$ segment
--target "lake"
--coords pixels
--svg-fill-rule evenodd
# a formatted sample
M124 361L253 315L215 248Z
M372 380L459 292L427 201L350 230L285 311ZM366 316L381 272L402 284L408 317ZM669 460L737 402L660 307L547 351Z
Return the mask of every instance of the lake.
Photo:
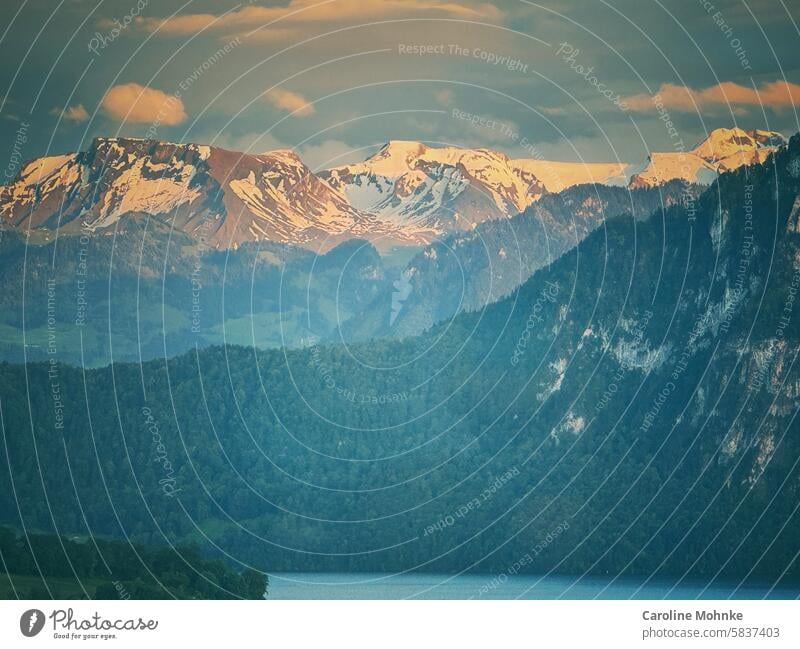
M800 589L772 589L772 584L739 586L735 583L710 585L701 581L675 583L662 580L624 579L554 576L441 575L413 573L398 574L350 573L276 573L269 576L269 599L548 599L794 599L800 596Z

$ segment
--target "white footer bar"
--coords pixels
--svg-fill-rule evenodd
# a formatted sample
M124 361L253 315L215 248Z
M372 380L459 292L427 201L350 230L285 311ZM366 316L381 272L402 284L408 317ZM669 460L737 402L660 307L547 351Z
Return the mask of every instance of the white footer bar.
M800 647L800 603L793 601L343 601L124 601L64 602L12 600L0 602L0 647L70 646L100 643L117 647L176 648L189 646L236 648L259 646L288 647L415 649L441 646L459 648L571 646L626 648L653 646Z

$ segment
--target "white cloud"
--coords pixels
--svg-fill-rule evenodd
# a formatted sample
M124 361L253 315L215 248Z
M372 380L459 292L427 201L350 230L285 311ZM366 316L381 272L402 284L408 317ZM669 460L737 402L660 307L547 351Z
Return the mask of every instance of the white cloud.
M315 111L314 106L309 103L301 94L279 88L275 88L266 93L265 97L268 102L282 110L290 112L295 116L302 117L313 115Z
M184 121L187 117L182 101L177 97L153 88L146 87L136 83L129 83L112 87L103 98L101 105L106 114L112 118L130 123L149 123L169 126L179 124Z
M82 104L79 104L75 106L69 106L63 109L63 116L61 108L55 108L50 111L52 115L61 116L64 120L76 122L84 122L88 120L89 116L88 112Z

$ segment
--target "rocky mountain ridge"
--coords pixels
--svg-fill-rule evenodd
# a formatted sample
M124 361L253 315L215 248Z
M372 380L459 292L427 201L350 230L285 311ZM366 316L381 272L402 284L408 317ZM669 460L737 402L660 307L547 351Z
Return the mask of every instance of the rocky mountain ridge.
M763 130L745 131L737 129L718 129L689 153L653 153L646 169L631 176L633 166L623 162L593 163L515 159L493 150L430 146L420 142L391 141L366 161L314 173L292 150L278 150L256 155L196 144L178 144L129 138L96 138L85 152L41 157L23 165L14 181L0 188L0 218L7 227L54 238L56 230L65 234L103 230L128 215L149 214L217 249L234 248L248 241L269 241L303 246L314 251L327 251L348 238L363 238L384 249L399 245L425 245L448 233L469 231L484 221L514 217L545 196L581 184L626 185L632 188L658 186L675 179L707 185L721 172L763 161L785 141L780 134Z

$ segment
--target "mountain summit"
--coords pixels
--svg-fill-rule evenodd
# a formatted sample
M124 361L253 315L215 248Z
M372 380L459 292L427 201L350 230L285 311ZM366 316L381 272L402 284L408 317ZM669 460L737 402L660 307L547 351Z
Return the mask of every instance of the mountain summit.
M634 175L631 180L631 187L655 186L676 178L699 184L710 184L720 173L733 170L744 165L763 163L769 155L786 144L786 140L780 133L758 129L747 131L737 128L719 128L710 132L707 138L690 151L660 152L652 153L647 166L642 172Z
M511 216L522 211L547 190L533 174L524 174L504 154L486 149L466 149L450 146L437 148L411 141L391 141L376 154L364 162L330 169L322 174L331 186L341 191L354 206L394 223L415 225L422 229L436 232L467 229L487 219Z

